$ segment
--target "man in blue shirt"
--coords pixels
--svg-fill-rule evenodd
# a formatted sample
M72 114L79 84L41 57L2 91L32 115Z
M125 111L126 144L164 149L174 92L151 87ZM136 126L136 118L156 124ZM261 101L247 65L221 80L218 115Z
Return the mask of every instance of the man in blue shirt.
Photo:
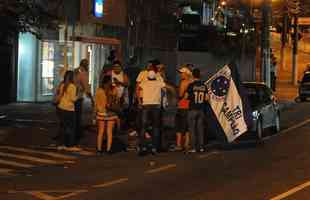
M187 152L192 153L199 151L204 153L204 123L205 119L204 108L205 104L208 99L208 92L207 88L203 82L200 78L200 71L197 67L193 71L193 76L194 80L189 86L187 90L187 95L190 102L189 109L188 118L189 130L191 135L192 143L191 141L192 147L193 148Z

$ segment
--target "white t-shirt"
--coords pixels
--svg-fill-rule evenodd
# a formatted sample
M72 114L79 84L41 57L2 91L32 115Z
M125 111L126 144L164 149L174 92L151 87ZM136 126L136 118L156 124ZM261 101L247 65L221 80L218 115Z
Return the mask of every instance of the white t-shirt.
M148 79L146 80L141 82L140 85L141 89L142 89L141 93L142 101L142 105L160 105L161 103L161 94L162 90L165 86L165 84L163 81L157 80L148 80Z

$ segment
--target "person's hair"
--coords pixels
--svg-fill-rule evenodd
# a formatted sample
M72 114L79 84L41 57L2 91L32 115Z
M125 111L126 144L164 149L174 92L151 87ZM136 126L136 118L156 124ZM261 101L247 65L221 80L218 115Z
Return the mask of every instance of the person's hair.
M194 67L194 65L190 63L186 64L186 67L190 69L191 71Z
M156 74L158 71L158 69L156 65L153 65L149 66L150 67L146 70L149 71L154 71Z
M80 63L80 67L81 67L86 71L90 70L89 69L89 61L86 59L82 59Z
M150 60L149 63L151 63L151 64L156 66L160 64L160 61L157 59L152 59L154 60Z
M112 65L115 66L113 65L117 65L122 66L121 62L118 60L114 60L116 61L113 61Z
M100 82L99 87L105 90L106 90L110 89L112 82L112 77L110 75L107 75L103 76Z
M192 73L193 77L199 79L200 77L200 69L199 68L195 68L195 70L194 68Z
M65 93L67 89L70 84L74 83L74 72L69 70L68 72L67 70L64 76L64 79L62 83L64 84L63 91L63 93Z

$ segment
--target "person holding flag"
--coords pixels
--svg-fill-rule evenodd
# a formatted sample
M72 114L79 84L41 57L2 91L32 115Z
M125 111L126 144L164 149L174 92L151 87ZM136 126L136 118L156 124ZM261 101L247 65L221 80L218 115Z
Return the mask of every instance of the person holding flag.
M192 147L193 148L188 151L188 153L203 152L205 151L204 146L204 132L205 128L204 124L205 120L204 107L205 104L208 99L208 91L206 86L200 78L200 70L197 68L195 68L192 73L194 79L193 81L189 86L187 90L187 95L190 102L189 106L188 119L189 131L191 135Z

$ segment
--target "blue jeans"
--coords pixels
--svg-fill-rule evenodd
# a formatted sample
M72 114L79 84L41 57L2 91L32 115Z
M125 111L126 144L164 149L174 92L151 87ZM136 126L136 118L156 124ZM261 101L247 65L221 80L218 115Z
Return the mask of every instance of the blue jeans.
M188 115L188 119L189 131L191 135L192 144L192 148L198 150L204 146L204 130L205 126L204 123L205 119L205 115L203 110L189 110Z
M148 133L152 135L152 142L153 148L159 149L160 137L159 139L160 133L160 120L161 122L160 116L161 110L160 105L145 105L144 107L143 105L141 116L141 126L142 124L140 135L140 146L144 147L145 145L145 134L149 125L152 126L152 133Z

